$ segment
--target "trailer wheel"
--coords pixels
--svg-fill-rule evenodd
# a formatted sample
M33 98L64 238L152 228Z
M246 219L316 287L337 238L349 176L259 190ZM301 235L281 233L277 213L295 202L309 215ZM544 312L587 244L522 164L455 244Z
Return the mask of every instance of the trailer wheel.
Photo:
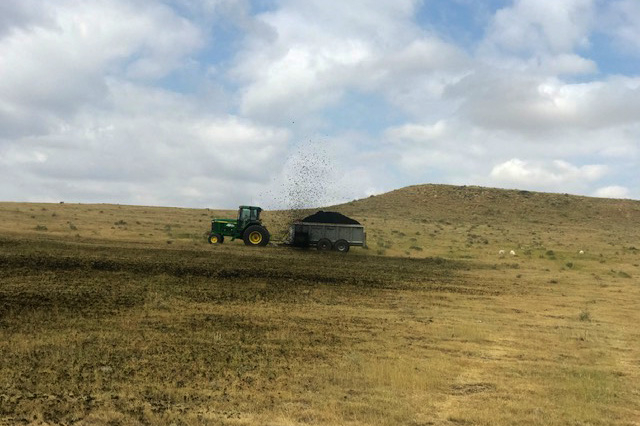
M243 238L245 245L252 246L264 246L268 244L270 239L270 235L266 228L258 225L248 226L243 235Z
M345 240L338 240L334 245L334 249L339 252L343 253L347 253L349 251L350 247L349 243Z
M317 249L320 251L327 251L331 250L332 246L331 241L327 239L322 239L318 241L317 245Z
M220 235L222 234L214 233L216 234L211 234L208 238L209 243L212 244L222 244L224 241L224 236Z

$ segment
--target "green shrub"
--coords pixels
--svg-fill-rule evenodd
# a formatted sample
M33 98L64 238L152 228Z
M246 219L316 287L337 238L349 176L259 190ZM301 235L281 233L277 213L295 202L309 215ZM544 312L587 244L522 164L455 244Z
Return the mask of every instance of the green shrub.
M585 309L581 311L579 315L579 320L582 321L591 321L591 319L590 312L587 310Z

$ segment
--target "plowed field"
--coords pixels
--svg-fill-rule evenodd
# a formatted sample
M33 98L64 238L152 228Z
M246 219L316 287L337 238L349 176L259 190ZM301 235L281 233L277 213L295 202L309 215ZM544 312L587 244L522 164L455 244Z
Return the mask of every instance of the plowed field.
M640 287L637 280L637 252L622 253L615 262L590 254L571 262L540 256L467 260L392 258L357 250L347 255L273 247L254 249L236 243L217 246L122 242L81 242L68 239L0 236L0 424L11 425L309 425L610 424L633 425L640 417L640 328Z

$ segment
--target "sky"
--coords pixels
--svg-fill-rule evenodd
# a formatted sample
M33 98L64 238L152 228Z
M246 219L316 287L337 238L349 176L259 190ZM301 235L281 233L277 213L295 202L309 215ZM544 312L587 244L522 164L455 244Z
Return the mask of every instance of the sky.
M429 183L484 186L616 198L640 198L640 1L636 0L198 0L1 0L0 5L0 201L109 203L231 209L243 203L266 207L320 206L367 197L410 185Z

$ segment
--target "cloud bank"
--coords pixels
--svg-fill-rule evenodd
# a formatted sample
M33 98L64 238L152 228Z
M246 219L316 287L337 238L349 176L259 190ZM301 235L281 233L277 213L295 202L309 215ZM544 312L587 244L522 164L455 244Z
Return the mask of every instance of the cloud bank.
M349 200L411 184L428 183L470 184L640 199L639 157L640 149L640 10L633 0L598 2L594 0L486 2L480 14L476 4L447 15L433 2L411 1L388 2L290 1L169 0L144 2L116 0L82 1L9 0L0 5L0 194L2 200L104 202L223 208L251 202L278 208L291 176L290 163L300 149L328 154L304 156L311 169L318 157L331 163L326 193L317 196L316 204ZM460 22L438 21L443 16L455 16ZM467 28L466 32L445 32L442 28Z

